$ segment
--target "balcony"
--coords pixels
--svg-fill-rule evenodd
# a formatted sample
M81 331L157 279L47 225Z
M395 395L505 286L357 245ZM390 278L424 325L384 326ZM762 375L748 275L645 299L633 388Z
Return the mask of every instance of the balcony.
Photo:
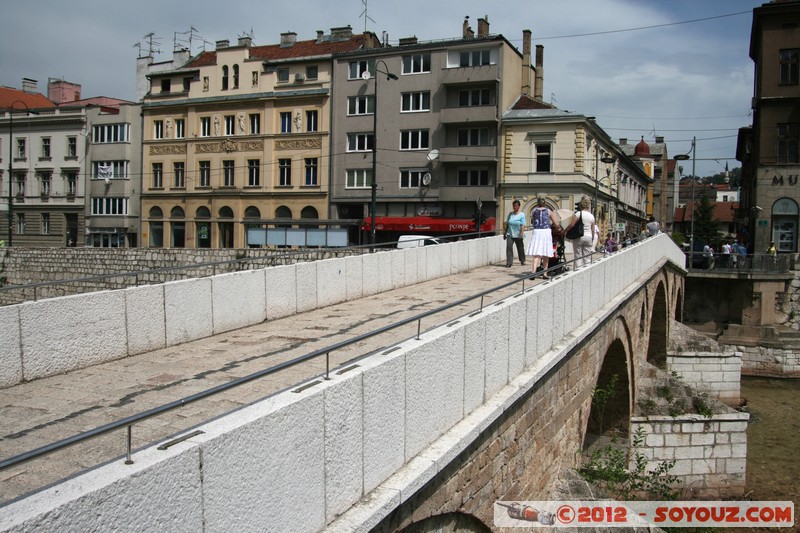
M492 162L497 162L497 147L493 145L485 145L483 146L447 146L442 148L440 153L439 160L444 163Z
M482 202L489 201L495 201L495 188L492 186L443 186L439 188L439 202L475 202L480 199Z
M498 122L498 111L496 106L470 106L468 107L455 107L443 108L440 112L440 122L444 124L477 123Z
M440 78L442 84L447 85L469 84L473 83L495 81L499 81L499 69L497 65L482 65L484 66L466 67L455 67L442 69Z

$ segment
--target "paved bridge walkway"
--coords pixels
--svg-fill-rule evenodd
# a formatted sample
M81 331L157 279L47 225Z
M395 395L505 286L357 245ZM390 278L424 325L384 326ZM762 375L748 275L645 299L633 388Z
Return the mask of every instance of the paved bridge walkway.
M0 458L4 459L199 392L268 367L466 297L531 273L529 267L516 264L510 269L500 265L490 266L275 320L203 339L37 380L0 390ZM133 428L133 448L143 447L323 373L326 363L324 357L312 362L307 362L143 422ZM5 502L107 461L121 459L125 452L126 434L120 430L0 473L0 502ZM416 322L331 353L331 367L416 335ZM423 331L474 310L481 304L477 300L422 320ZM484 306L520 290L520 285L498 291L484 299Z

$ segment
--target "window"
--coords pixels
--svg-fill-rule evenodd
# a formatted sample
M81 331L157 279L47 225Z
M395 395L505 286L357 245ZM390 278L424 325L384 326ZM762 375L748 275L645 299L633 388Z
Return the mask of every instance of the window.
M234 115L227 115L223 118L225 118L225 136L231 136L235 134L235 123L236 123Z
M130 124L106 124L104 125L97 125L93 126L92 137L92 141L94 144L117 143L123 143L129 141Z
M292 116L291 112L280 112L280 128L281 133L286 134L291 133L292 121Z
M353 133L347 135L347 152L369 151L373 150L374 142L374 135L370 133Z
M254 187L258 187L260 184L260 160L252 159L248 161L248 186Z
M235 187L235 168L233 160L223 160L223 186L228 187Z
M41 213L41 234L46 235L50 234L50 213Z
M223 66L222 69L222 89L223 91L228 90L229 82L229 70L228 66Z
M314 132L318 131L318 110L310 110L306 112L306 132Z
M164 93L169 93L171 90L171 80L169 79L162 79L161 82L161 92Z
M181 139L185 137L185 119L175 119L175 139Z
M458 146L484 146L489 144L488 135L488 128L473 128L469 129L462 129L458 131Z
M279 159L279 186L291 186L291 159Z
M346 188L367 188L371 187L372 179L372 171L369 169L356 169L354 170L347 170L346 184Z
M551 143L534 143L534 159L536 166L533 170L535 172L551 172Z
M780 50L780 85L797 85L798 83L800 49L795 48L793 49L786 49Z
M157 189L163 188L163 163L152 163L152 188Z
M92 179L127 179L128 161L121 161L94 161L92 164L93 172Z
M211 165L211 161L199 161L199 187L205 188L210 187Z
M184 172L185 170L183 162L173 162L174 179L173 186L175 188L185 188L185 176Z
M400 175L400 188L419 188L422 180L421 181L422 176L426 173L426 170L423 169L419 170L401 170Z
M318 66L314 65L312 66L307 66L306 69L306 78L310 80L314 80L318 79Z
M233 88L236 89L239 87L239 66L237 65L233 65Z
M458 171L458 186L489 186L489 174L487 169L462 169Z
M26 159L26 138L17 138L17 153L16 158L21 159Z
M401 137L400 150L416 150L429 148L429 130L408 130L400 133Z
M250 114L249 116L250 130L250 134L260 134L260 114Z
M73 172L67 173L67 196L74 196L77 191L77 173Z
M403 93L401 109L404 112L409 112L430 111L430 91L423 91L419 92Z
M785 124L778 124L777 155L777 164L794 164L799 162L798 155L798 123L787 123Z
M200 122L201 120L201 126L200 137L207 137L211 136L211 117L201 117Z
M163 139L164 127L164 122L161 120L155 120L153 124L154 124L154 130L153 136L154 134L154 139Z
M348 98L348 115L361 115L374 113L374 96L354 96Z
M361 79L362 74L365 72L369 72L371 73L375 71L374 65L374 61L362 60L357 61L353 61L349 63L348 79L352 80L357 79Z
M459 91L459 106L463 107L470 106L490 105L490 91L487 87L482 89L472 89Z
M25 234L25 214L23 213L18 213L17 216L17 234L21 235Z
M184 77L183 80L183 92L189 92L190 90L192 78L190 77Z
M26 177L24 173L15 173L16 183L16 190L17 188L16 195L19 196L24 196L25 192L25 185Z
M51 139L48 137L41 137L41 157L48 159L51 157Z
M128 199L123 197L91 197L91 203L92 215L128 215Z
M464 67L472 66L489 65L491 64L491 54L489 49L485 49L483 50L465 51L460 53L460 61L459 66Z
M305 186L317 186L318 158L305 158Z
M65 157L72 158L77 158L77 137L72 136L67 138L67 156Z
M426 73L431 71L431 57L430 53L422 53L418 54L403 56L402 74Z
M277 81L280 82L288 82L289 80L289 69L287 68L278 68L276 72L277 74Z
M44 173L40 174L40 192L41 196L50 196L51 190L51 173L47 172L49 173Z

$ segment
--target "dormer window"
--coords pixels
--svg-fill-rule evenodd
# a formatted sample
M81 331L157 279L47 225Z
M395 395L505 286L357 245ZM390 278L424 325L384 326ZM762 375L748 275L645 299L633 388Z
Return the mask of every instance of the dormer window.
M229 80L229 69L227 65L222 67L222 90L228 90Z

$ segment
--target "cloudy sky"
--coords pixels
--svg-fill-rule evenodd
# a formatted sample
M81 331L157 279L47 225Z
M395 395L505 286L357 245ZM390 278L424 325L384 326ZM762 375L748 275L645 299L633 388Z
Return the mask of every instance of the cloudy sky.
M366 17L364 0L291 0L229 0L225 2L202 0L71 0L30 0L19 2L4 1L0 21L0 85L21 89L22 77L36 79L43 94L49 77L82 84L82 95L135 99L135 63L140 50L147 50L145 35L153 33L159 50L156 61L169 60L176 39L186 38L191 27L197 29L191 51L212 50L214 41L252 34L256 45L277 43L281 32L295 31L299 40L314 38L318 29L328 33L331 27L351 25L355 31L387 32L390 44L413 34L422 41L459 37L465 15L477 31L477 18L488 16L491 34L502 34L521 50L522 30L531 29L534 43L544 45L544 99L567 110L595 117L612 139L653 140L655 135L665 136L670 156L689 151L692 138L697 137L697 175L704 176L740 166L735 157L737 128L751 124L750 103L753 92L753 64L748 55L753 9L767 0L437 0L368 0ZM690 161L684 163L684 174L691 173Z

